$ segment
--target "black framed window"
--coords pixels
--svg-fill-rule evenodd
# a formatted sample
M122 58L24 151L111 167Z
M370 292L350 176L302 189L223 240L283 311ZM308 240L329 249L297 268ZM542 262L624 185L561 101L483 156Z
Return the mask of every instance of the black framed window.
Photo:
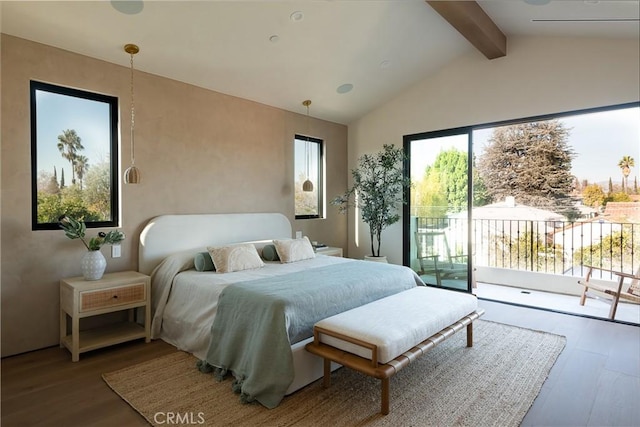
M412 178L409 201L404 207L403 224L403 264L413 268L427 284L471 292L476 270L495 268L561 275L584 275L584 265L598 265L632 274L637 268L638 219L632 212L634 201L640 196L639 184L638 149L640 102L623 104L502 121L404 136L404 147L408 158L406 174ZM510 276L509 286L519 287L514 280L517 276Z
M472 289L472 251L469 224L469 206L471 205L472 185L471 175L467 172L472 169L472 159L470 155L472 143L472 134L470 127L459 128L404 136L404 149L408 159L404 172L411 177L412 185L409 191L409 202L404 206L403 223L403 263L413 269L427 285L471 293Z
M303 219L322 218L324 211L323 172L323 142L321 139L299 135L295 135L294 144L295 210L295 219Z
M62 214L84 220L88 228L118 226L118 124L117 119L118 103L115 97L34 81L30 83L31 121L32 222L32 230L45 230L58 229L58 219Z

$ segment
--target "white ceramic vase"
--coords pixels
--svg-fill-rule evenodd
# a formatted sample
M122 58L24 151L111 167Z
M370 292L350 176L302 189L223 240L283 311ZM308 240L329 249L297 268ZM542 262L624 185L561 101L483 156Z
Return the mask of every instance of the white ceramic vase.
M87 251L83 257L81 263L81 269L85 280L98 280L102 278L104 271L106 267L106 260L101 251L99 249L94 251Z

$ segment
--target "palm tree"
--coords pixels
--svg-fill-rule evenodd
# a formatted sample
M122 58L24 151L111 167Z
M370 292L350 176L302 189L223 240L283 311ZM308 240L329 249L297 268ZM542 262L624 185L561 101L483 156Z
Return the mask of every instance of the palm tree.
M83 179L89 167L89 162L87 157L83 155L77 155L75 161L75 172L80 182L80 188L82 191L83 185Z
M81 142L81 138L77 135L76 131L72 129L68 129L63 131L63 134L59 135L57 147L64 158L70 162L72 166L72 184L75 184L75 173L77 157L77 152L84 149L84 148Z
M634 159L630 156L624 156L619 162L617 166L621 168L623 176L623 181L625 192L628 192L628 177L631 171L631 168L635 166Z

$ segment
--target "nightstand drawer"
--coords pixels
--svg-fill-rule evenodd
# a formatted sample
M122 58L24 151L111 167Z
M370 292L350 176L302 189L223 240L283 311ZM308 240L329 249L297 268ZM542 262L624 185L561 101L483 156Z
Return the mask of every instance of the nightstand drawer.
M145 289L145 282L136 284L93 291L85 291L80 293L80 303L79 312L83 312L101 309L138 302L143 302L146 300Z

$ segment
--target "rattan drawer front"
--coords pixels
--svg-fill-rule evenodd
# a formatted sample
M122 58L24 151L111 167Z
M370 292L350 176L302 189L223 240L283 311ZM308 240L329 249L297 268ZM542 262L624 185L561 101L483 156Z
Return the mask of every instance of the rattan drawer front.
M144 283L130 285L95 291L89 291L81 292L80 297L80 312L95 310L138 302L144 302L146 299Z

